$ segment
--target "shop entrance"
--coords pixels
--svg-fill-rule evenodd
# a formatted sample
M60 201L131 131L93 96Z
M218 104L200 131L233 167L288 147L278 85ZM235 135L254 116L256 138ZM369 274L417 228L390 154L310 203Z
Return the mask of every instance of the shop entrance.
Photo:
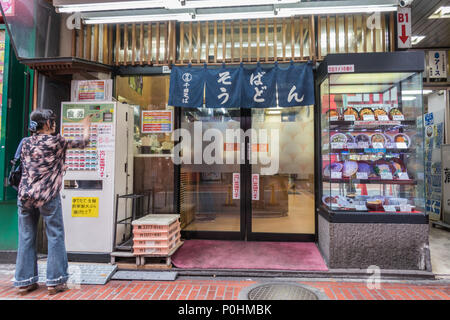
M189 134L191 141L183 140L191 148L182 150L183 160L190 159L190 163L182 163L177 166L176 174L179 175L179 209L185 238L285 241L314 241L315 228L314 195L314 120L313 105L300 107L253 109L238 109L178 108L179 128L184 129L180 135ZM240 140L230 138L231 132L240 132L244 138Z

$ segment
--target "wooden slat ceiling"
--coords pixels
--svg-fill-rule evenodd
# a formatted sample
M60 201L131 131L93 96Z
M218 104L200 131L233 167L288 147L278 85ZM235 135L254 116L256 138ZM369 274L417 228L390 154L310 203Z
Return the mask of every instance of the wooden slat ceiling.
M427 36L413 48L446 48L450 47L450 18L436 19L428 19L429 16L442 6L450 6L450 0L414 0L412 4L412 35Z

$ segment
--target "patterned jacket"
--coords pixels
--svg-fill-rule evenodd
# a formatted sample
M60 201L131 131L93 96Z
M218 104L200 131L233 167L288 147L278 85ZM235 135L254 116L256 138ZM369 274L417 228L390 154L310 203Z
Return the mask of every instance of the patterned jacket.
M22 176L18 191L18 198L22 206L29 208L33 207L36 208L40 207L57 195L60 191L62 187L62 180L63 176L66 151L69 148L84 148L89 144L89 139L83 140L67 140L59 134L55 136L44 134L36 134L24 140L21 153L22 171Z

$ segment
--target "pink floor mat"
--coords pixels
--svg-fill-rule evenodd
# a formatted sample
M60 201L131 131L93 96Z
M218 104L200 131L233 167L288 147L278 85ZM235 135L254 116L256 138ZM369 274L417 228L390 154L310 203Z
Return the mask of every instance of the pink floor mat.
M202 240L186 240L184 243L172 257L172 262L176 267L186 269L253 269L276 270L319 271L327 271L328 269L317 247L314 243L306 242L256 242L234 241Z

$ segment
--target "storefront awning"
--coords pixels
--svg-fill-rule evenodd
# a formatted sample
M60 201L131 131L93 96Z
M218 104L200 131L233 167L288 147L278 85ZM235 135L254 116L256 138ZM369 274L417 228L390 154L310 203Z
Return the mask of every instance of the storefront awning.
M199 108L204 107L209 108L261 108L286 107L314 105L314 80L312 68L312 63L298 64L291 63L287 68L279 66L277 62L273 67L263 67L259 64L255 67L247 67L242 64L237 67L228 67L224 65L220 68L200 67L173 67L170 81L169 106Z
M31 69L36 70L45 75L49 77L58 77L68 75L72 75L76 73L83 74L86 78L91 79L97 79L88 73L91 72L99 72L108 73L112 71L112 67L110 66L82 59L69 57L62 57L60 58L49 58L27 59L22 59L20 62L30 67Z

